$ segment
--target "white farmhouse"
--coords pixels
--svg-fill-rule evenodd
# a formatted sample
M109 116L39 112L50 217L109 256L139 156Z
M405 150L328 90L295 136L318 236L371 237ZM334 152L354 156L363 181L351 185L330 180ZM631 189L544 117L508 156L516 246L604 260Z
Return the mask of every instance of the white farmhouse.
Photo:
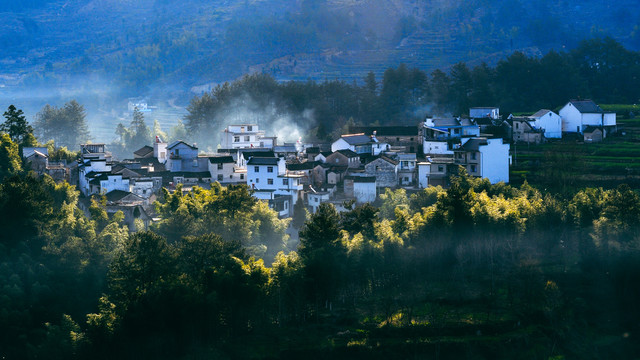
M557 114L550 110L542 109L527 118L531 120L530 124L536 129L544 130L544 138L562 138L562 120L561 116Z
M284 158L268 157L262 157L252 156L247 163L247 183L252 190L255 197L262 200L275 200L277 196L281 199L283 195L288 197L286 200L280 200L289 217L293 212L293 207L299 199L299 193L304 189L301 181L304 175L292 172L287 172ZM278 209L279 212L283 212Z
M509 175L510 157L509 153L510 145L503 143L503 139L499 138L492 139L481 137L467 139L463 139L463 144L455 150L454 164L464 166L470 175L483 178L487 178L493 184L500 182L509 183Z
M582 134L587 126L599 127L603 129L603 136L606 137L607 133L615 132L616 128L616 114L612 112L606 112L591 100L571 100L558 112L562 120L562 131L568 133L577 133Z
M223 149L257 148L267 148L272 149L276 144L276 137L266 137L264 131L260 130L257 124L240 124L238 125L230 125L223 130L221 145Z
M350 150L358 154L372 154L373 149L372 145L377 143L377 141L368 136L364 135L364 133L359 133L357 134L350 134L342 135L340 139L336 140L331 147L332 152L335 152L339 150Z

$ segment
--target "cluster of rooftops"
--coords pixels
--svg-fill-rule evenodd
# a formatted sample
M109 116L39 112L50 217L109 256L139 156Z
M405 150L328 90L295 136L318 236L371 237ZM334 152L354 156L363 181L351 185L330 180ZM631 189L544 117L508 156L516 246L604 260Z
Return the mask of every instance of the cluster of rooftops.
M373 202L384 188L404 188L415 191L431 185L447 186L449 177L463 167L470 175L489 179L493 183L509 181L510 143L530 140L541 141L563 135L563 129L583 133L593 126L605 132L615 131L615 113L613 121L597 105L582 101L571 101L559 112L568 114L566 119L548 110L541 110L528 117L509 117L503 120L497 108L471 108L469 118L427 118L415 126L353 126L332 143L293 143L278 145L276 137L267 137L257 124L231 125L224 129L220 143L226 145L214 154L202 154L196 145L180 140L167 144L157 137L152 146L147 145L135 151L132 159L114 161L104 144L81 144L81 159L74 165L67 166L66 179L76 183L84 196L105 195L113 206L139 206L144 213L152 213L151 205L161 187L173 188L181 182L185 189L195 185L206 187L216 181L222 184L247 184L255 197L268 202L282 216L292 216L294 204L301 200L313 212L320 203L330 201L339 206L347 200L354 200L358 203ZM28 157L32 160L46 157L39 148L29 152ZM572 112L587 115L577 120L570 117ZM597 121L590 114L599 114L600 127L591 123Z

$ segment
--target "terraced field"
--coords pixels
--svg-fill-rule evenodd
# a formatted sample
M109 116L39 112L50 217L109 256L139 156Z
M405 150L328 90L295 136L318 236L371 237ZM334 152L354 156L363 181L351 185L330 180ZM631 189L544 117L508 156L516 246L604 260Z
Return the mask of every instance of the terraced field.
M514 163L512 167L511 178L512 183L517 185L527 181L533 185L562 188L578 186L600 186L606 188L614 187L622 183L626 183L636 189L640 189L640 118L618 119L619 129L619 134L607 138L601 143L587 143L577 140L565 139L540 145L526 145L520 144L511 147Z

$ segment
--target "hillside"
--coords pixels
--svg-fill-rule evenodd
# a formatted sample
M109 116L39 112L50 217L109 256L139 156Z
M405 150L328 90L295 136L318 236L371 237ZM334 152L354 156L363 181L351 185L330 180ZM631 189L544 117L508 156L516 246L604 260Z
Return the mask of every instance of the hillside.
M613 3L604 3L598 0L538 1L507 0L498 2L487 0L461 1L428 0L329 0L321 1L247 0L243 1L167 0L34 0L23 2L11 0L0 5L3 21L0 26L0 100L20 104L32 117L46 102L59 104L72 98L78 98L96 113L120 115L127 98L142 96L153 99L157 105L169 107L167 100L184 107L192 95L215 84L237 78L246 72L266 72L281 80L332 79L359 80L371 70L380 78L385 69L404 63L428 72L463 61L473 63L484 61L492 65L517 49L533 56L551 49L571 49L581 39L596 36L610 35L630 49L640 49L639 16L627 10L638 7L636 0L623 0Z

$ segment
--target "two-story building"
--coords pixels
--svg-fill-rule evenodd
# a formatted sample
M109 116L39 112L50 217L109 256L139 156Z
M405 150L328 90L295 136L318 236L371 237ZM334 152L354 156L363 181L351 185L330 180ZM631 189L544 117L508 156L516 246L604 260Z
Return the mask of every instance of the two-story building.
M421 144L420 130L418 126L351 126L349 129L350 133L362 133L368 136L377 139L378 143L388 144L390 148L381 151L387 151L391 149L398 151L413 153L417 152ZM374 151L372 155L376 155L380 154Z
M332 151L335 152L339 150L350 150L358 154L372 154L372 145L378 142L363 133L359 133L357 134L350 134L342 135L341 138L332 143L331 148Z
M583 134L586 127L598 127L602 129L604 138L611 133L616 131L617 127L616 116L615 112L606 112L591 100L571 100L559 111L559 115L562 119L562 131L566 133L576 133Z
M359 155L353 151L348 149L338 150L325 158L325 163L334 166L345 166L349 168L357 168L361 166L361 161Z
M423 151L425 155L453 155L452 146L452 141L456 141L461 138L467 138L475 136L479 136L480 132L479 126L473 121L469 119L459 118L427 118L424 122L422 126Z
M385 156L381 156L365 165L365 175L371 177L375 177L377 186L385 188L390 187L392 188L398 186L398 161L389 158Z
M166 165L166 169L171 172L204 172L209 170L209 161L207 156L198 156L199 151L195 144L191 145L181 140L177 140L167 146L167 151L169 154Z
M289 196L288 203L286 198L281 202L288 212L288 216L291 216L293 212L293 207L299 199L303 190L302 179L305 175L295 172L287 172L284 158L252 156L247 163L247 183L252 190L255 197L262 200L275 200L277 196Z
M246 174L247 172L245 168L240 168L236 166L236 162L231 155L220 155L207 158L209 161L209 173L210 171L212 181L217 181L222 184L231 184L246 183Z
M510 145L503 143L503 139L499 138L489 139L491 138L477 137L475 138L465 139L461 146L454 150L455 153L454 158L455 164L465 167L467 171L470 175L487 179L493 184L500 182L509 183L509 175L510 157L509 153Z
M225 128L222 133L221 146L226 149L253 148L266 148L271 149L275 146L277 141L275 137L266 137L264 131L260 130L258 124L240 124L236 125L230 125Z

